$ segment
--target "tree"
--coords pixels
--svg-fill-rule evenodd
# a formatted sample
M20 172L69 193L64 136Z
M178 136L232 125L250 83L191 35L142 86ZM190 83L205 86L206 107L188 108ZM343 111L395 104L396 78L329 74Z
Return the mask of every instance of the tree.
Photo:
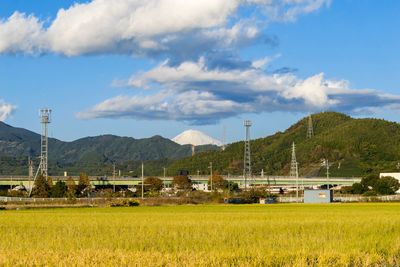
M55 185L51 188L51 197L58 198L65 197L67 193L68 189L68 188L65 182L60 180L58 180Z
M395 194L396 191L399 190L400 186L400 184L398 180L392 177L386 176L388 177L382 177L377 181L376 182L374 187L374 191L382 195L390 195Z
M362 183L354 183L351 187L351 189L349 191L353 194L364 194L362 193L366 192L361 184ZM367 192L369 190L368 188Z
M80 195L84 195L90 190L91 186L90 180L89 179L87 175L83 173L83 174L80 175L79 178L77 189L77 194Z
M67 180L67 182L68 194L72 196L75 196L77 188L76 189L76 184L72 177L70 176Z
M53 186L53 181L51 177L49 175L47 178L47 182L50 188L50 190Z
M362 187L364 193L365 192L374 189L375 185L379 180L379 176L375 174L371 174L364 177L362 178L360 183Z
M181 175L173 177L172 185L177 189L184 190L191 190L192 188L192 181L188 177L183 175Z
M211 180L211 175L208 181L208 184L211 190L211 188L214 190L222 189L226 187L226 183L224 179L219 175L215 174L213 174L212 177L212 182ZM211 181L212 183L212 187L211 186Z
M156 177L147 177L144 181L144 189L147 191L158 192L163 188L163 184L162 180Z
M48 183L45 177L41 174L40 173L37 177L33 186L34 186L32 193L34 197L45 198L49 197L50 193L50 188Z

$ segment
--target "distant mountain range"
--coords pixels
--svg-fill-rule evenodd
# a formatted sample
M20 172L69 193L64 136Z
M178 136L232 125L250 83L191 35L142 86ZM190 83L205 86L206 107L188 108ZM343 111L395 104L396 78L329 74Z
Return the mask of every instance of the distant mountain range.
M326 168L320 164L323 159L329 159L331 176L358 177L368 173L384 171L398 171L396 167L400 159L400 127L398 123L375 119L355 119L343 114L334 112L323 112L312 115L314 134L313 138L307 138L307 117L294 124L283 132L251 141L252 172L259 175L263 169L265 175L288 175L290 171L291 145L295 141L297 158L301 176L326 176ZM167 168L167 175L175 175L180 170L187 170L192 174L209 174L209 165L212 161L214 173L238 175L243 173L244 142L231 143L223 152L219 147L214 145L196 146L196 155L191 156L191 145L181 145L160 136L142 139L106 135L84 138L71 142L65 142L55 139L50 139L49 162L49 174L60 175L65 170L74 175L85 172L91 175L111 174L114 161L123 175L139 175L141 161L146 161L145 175L162 175L164 166ZM40 135L26 130L0 123L0 174L27 174L27 156L37 157L40 152ZM196 139L189 135L189 143Z
M64 142L53 138L49 138L49 160L54 162L57 165L68 166L80 164L95 164L116 162L119 163L128 162L155 161L163 159L177 159L191 155L191 145L181 145L176 143L169 139L157 135L150 138L138 139L127 137L122 137L111 135L104 135L100 136L83 138L72 142ZM10 161L10 158L25 158L30 156L34 158L40 156L40 135L25 129L12 127L0 121L0 155L2 159ZM195 151L198 152L211 149L219 151L220 147L213 145L203 145L196 147ZM0 169L0 173L5 173L5 171Z

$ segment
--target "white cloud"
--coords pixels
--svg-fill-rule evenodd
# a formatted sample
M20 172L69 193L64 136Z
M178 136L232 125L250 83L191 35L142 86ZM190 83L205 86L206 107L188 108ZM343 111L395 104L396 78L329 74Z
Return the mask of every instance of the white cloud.
M43 33L43 23L39 22L39 20L32 15L27 16L23 13L16 12L6 20L0 20L0 53L9 53L11 54L21 52L28 54L32 54L40 52L44 47L45 43Z
M349 82L345 80L337 81L326 79L322 73L303 79L299 78L292 74L276 75L268 75L260 68L249 67L244 69L221 69L217 68L209 69L206 58L200 58L199 62L184 62L176 67L168 65L168 61L163 62L152 70L132 76L126 85L147 89L148 96L119 96L105 101L85 111L79 112L78 117L86 119L104 117L124 117L142 119L160 119L189 121L193 123L208 123L245 113L257 113L275 111L318 111L333 109L340 111L357 113L361 110L372 110L378 107L392 108L400 104L400 97L384 95L375 90L368 89L360 90L351 88ZM155 94L150 92L156 90Z
M3 121L14 112L17 108L17 107L7 103L4 100L0 99L0 121Z
M197 48L198 52L205 51L211 47L217 48L244 44L259 37L260 31L255 21L251 22L249 18L236 16L238 10L243 6L252 5L257 8L265 9L266 18L260 18L262 24L276 16L275 11L279 14L283 12L293 20L299 15L317 10L329 0L279 0L274 1L256 0L146 0L94 0L87 3L77 3L66 9L60 9L55 19L49 23L49 27L45 28L42 21L32 15L26 16L16 11L9 19L0 21L0 53L25 53L29 54L50 52L54 52L70 56L103 53L129 54L140 56L156 56L160 54L170 55L179 52L177 46L177 40L182 47L196 41L197 46L191 44L191 49Z
M269 21L296 21L297 17L304 14L308 14L319 10L323 5L330 6L331 0L247 0L250 2L256 3L263 4L263 10L265 14Z

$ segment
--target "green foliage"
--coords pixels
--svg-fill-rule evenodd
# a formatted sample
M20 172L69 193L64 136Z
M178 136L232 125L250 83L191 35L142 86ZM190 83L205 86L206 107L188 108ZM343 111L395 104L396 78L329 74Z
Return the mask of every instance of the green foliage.
M368 197L373 196L377 196L377 193L376 192L372 190L367 190L369 191L365 191L362 195Z
M398 180L392 177L381 177L375 184L374 189L376 192L382 195L390 195L395 194L396 191L399 190L400 185Z
M51 188L51 197L56 198L66 197L67 196L68 188L65 182L60 180L58 180L55 185Z
M140 204L138 200L128 199L124 199L120 200L114 200L109 202L109 207L128 207L139 206L139 204Z
M78 184L76 188L77 188L77 195L84 196L85 196L90 192L91 188L91 184L89 179L87 175L83 173L83 174L80 175L79 178Z
M275 200L278 197L274 194L272 194L266 191L267 190L257 189L252 189L246 191L242 191L237 197L243 201L243 203L258 203L260 198L270 198Z
M39 174L36 178L33 188L32 195L35 197L42 198L46 198L50 196L50 191L51 189L45 177L41 174Z
M72 177L70 177L72 176L68 177L66 185L67 185L68 195L68 197L72 197L76 196L76 192L77 188L76 189L76 184Z
M145 191L158 192L163 188L163 184L162 180L156 177L147 177L144 181L144 187Z
M208 181L209 188L215 190L222 189L226 188L227 183L226 182L222 177L222 176L215 174L213 174L211 180L211 175ZM212 182L212 186L211 188L211 184Z
M179 190L192 190L192 181L188 177L183 175L181 175L173 177L173 179L172 183L173 187Z
M348 191L353 194L361 194L370 196L374 196L378 194L383 195L390 195L394 194L400 188L400 184L398 180L392 177L384 177L378 178L380 177L374 174L363 177L360 183L356 183L351 186Z

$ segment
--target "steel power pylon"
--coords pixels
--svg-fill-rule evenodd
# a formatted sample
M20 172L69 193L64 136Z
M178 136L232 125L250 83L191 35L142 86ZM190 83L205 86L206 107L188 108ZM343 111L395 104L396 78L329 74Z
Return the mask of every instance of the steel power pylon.
M244 123L244 127L246 127L246 136L244 154L244 175L243 173L245 185L245 190L247 187L247 183L250 177L251 178L252 177L251 170L251 161L250 142L250 128L252 124L253 123L249 120L245 120Z
M298 183L298 163L296 157L295 147L295 143L293 141L292 148L292 158L291 163L290 176L296 179L296 198L298 202L298 190L299 192Z
M314 135L313 126L311 114L309 114L308 119L308 123L307 138L312 138Z
M41 119L41 146L40 163L38 168L32 185L30 189L29 195L30 197L35 182L39 173L44 176L47 181L48 175L48 125L51 121L51 110L49 109L44 108L39 111L39 115Z

